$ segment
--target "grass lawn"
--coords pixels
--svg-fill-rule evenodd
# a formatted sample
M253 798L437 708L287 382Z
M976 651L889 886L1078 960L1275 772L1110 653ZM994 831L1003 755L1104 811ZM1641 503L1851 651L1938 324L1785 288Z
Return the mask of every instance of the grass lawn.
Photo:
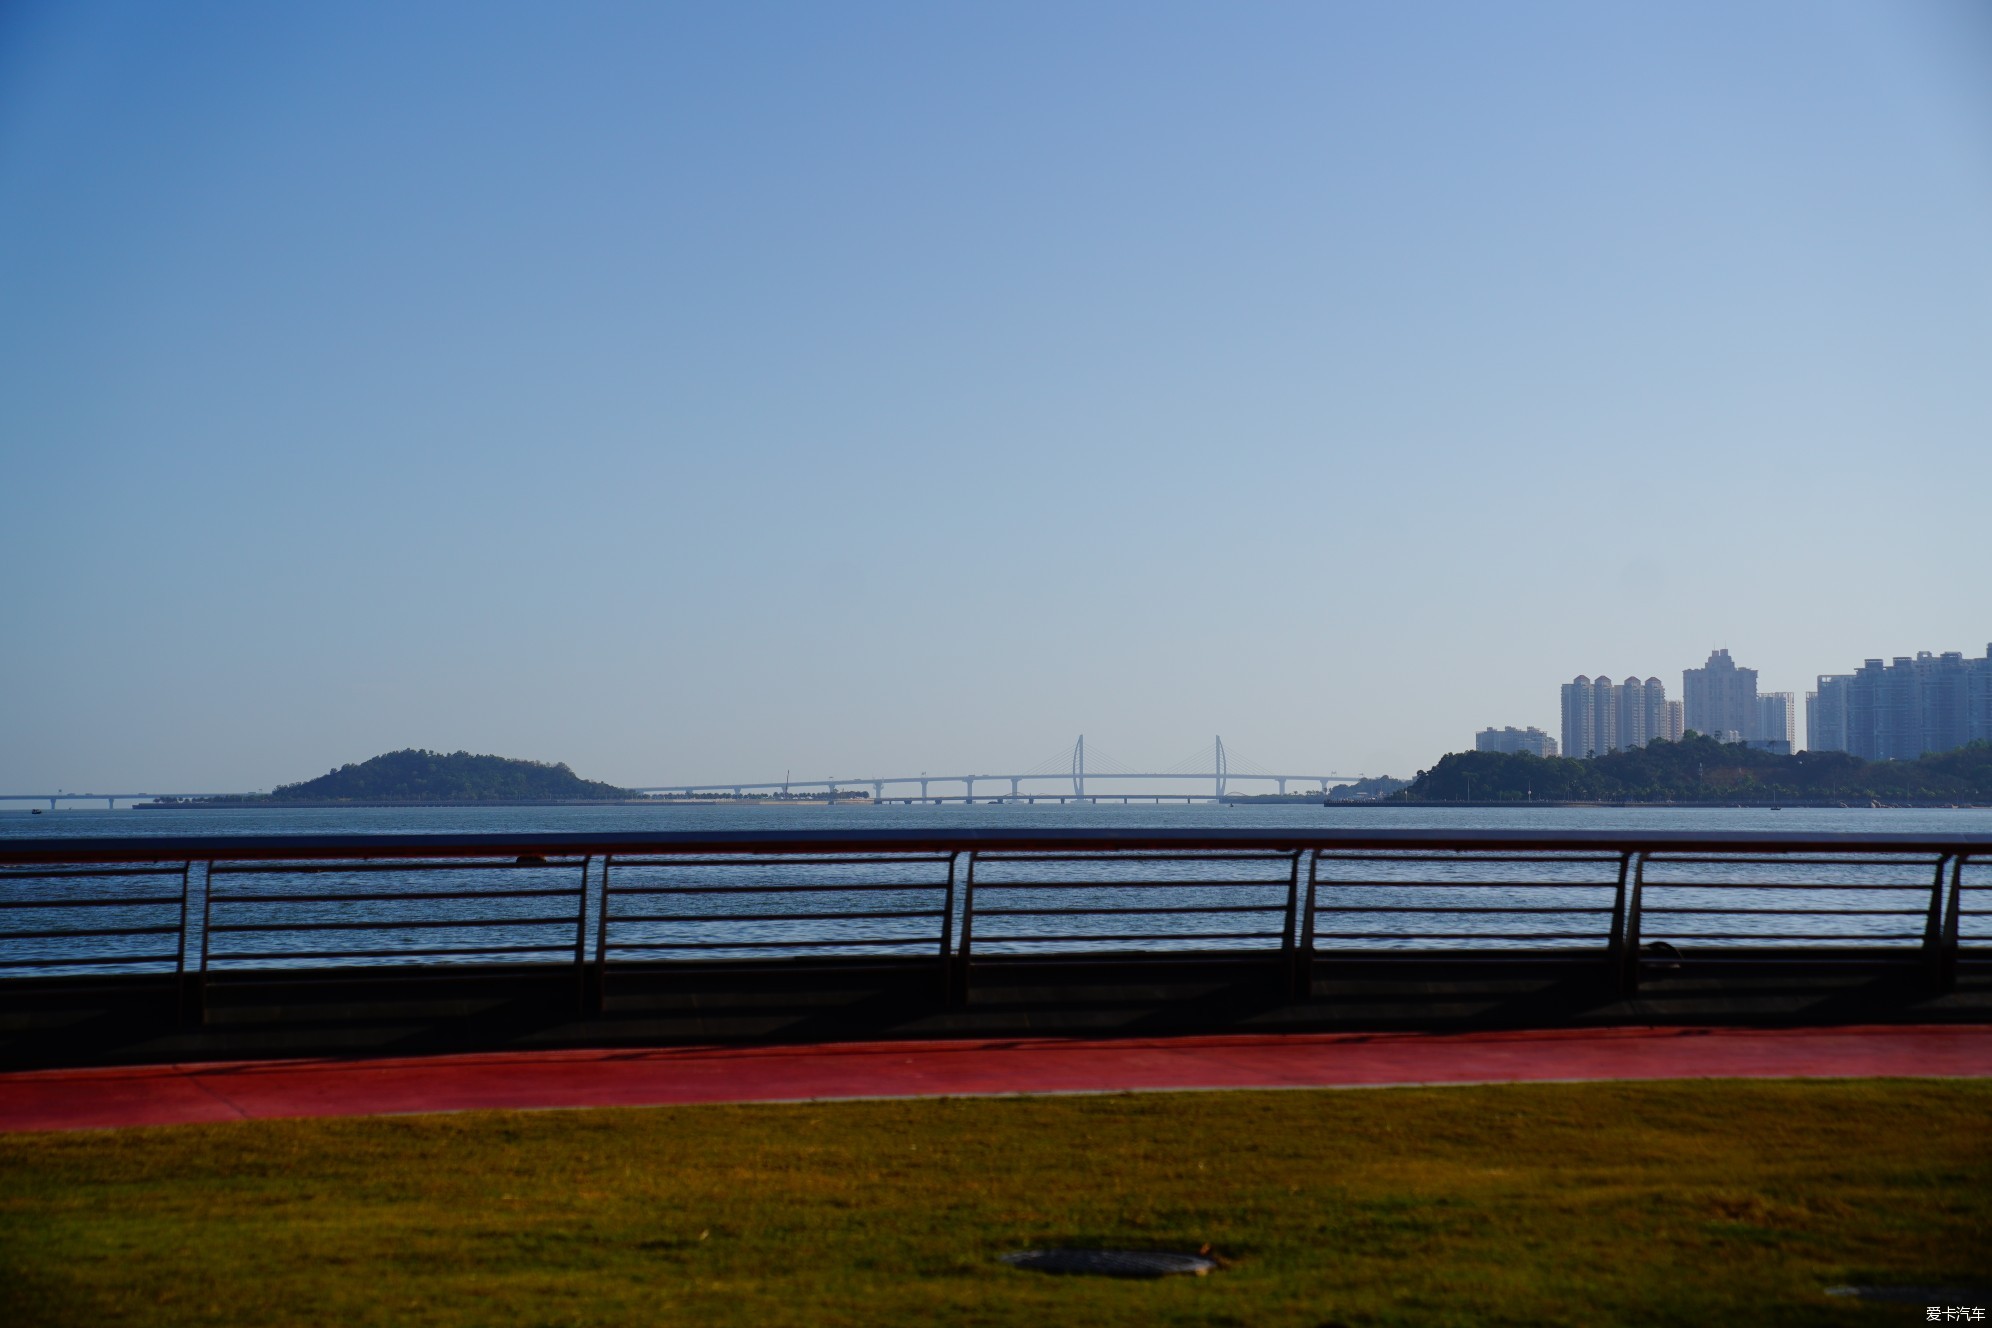
M1992 1083L1946 1081L1708 1082L1301 1091L642 1109L269 1122L0 1137L0 1324L1032 1324L1744 1324L1924 1322L1923 1305L1864 1305L1821 1295L1837 1283L1984 1285L1992 1268ZM1008 1268L997 1254L1049 1244L1213 1251L1226 1265L1208 1278L1138 1282L1051 1276Z

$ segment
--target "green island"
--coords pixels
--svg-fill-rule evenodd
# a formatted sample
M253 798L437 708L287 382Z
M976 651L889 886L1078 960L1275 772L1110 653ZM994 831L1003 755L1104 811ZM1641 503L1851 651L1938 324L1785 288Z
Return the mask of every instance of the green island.
M1562 1084L708 1106L264 1121L0 1136L0 1294L14 1328L42 1325L849 1325L1350 1326L1822 1324L1923 1321L1922 1288L1983 1288L1992 1215L1992 1082L1900 1079ZM1210 1251L1218 1272L1157 1282L1045 1275L1005 1266L999 1255L1048 1245ZM1828 1288L1905 1287L1914 1304L1861 1305Z
M1656 740L1644 746L1586 759L1483 752L1448 753L1388 802L1427 802L1845 803L1992 803L1992 744L1984 741L1910 760L1867 761L1843 752L1809 750L1786 756L1738 744L1725 744L1691 730L1679 741Z
M339 767L318 778L279 787L269 794L227 799L161 800L161 805L248 805L349 803L539 801L615 801L641 798L641 794L605 783L581 779L564 763L554 764L464 752L444 753L410 748Z

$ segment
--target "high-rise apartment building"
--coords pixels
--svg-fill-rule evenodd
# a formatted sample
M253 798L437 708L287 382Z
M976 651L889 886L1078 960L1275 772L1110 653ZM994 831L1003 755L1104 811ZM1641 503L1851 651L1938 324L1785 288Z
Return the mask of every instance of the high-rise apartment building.
M1751 744L1779 754L1789 755L1795 750L1796 740L1795 722L1796 716L1795 698L1792 692L1759 693L1756 699L1756 720L1753 733L1748 740Z
M1757 705L1757 670L1737 667L1726 649L1716 649L1702 668L1683 670L1683 693L1685 727L1704 734L1721 737L1733 731L1745 740L1756 736L1760 716Z
M1497 730L1490 726L1476 734L1476 751L1516 754L1528 754L1540 757L1554 757L1559 753L1556 739L1537 727L1518 729L1512 726Z
M1848 704L1852 675L1819 675L1816 680L1816 690L1807 693L1806 749L1814 751L1849 751Z
M1831 714L1825 703L1828 682L1835 683L1834 695L1844 695L1844 745L1841 749L1866 759L1912 759L1925 753L1950 750L1978 739L1992 740L1992 644L1983 658L1968 659L1959 652L1898 657L1885 666L1881 659L1869 659L1855 674L1820 679L1821 717Z
M1992 739L1992 643L1988 643L1986 657L1974 662L1967 684L1967 741L1983 738Z
M1585 758L1610 749L1610 738L1615 738L1615 715L1612 726L1614 730L1610 735L1601 732L1595 694L1601 682L1608 692L1611 686L1609 678L1601 678L1595 682L1587 676L1579 675L1571 682L1561 686L1561 740L1563 753L1568 757Z
M1581 675L1561 687L1563 755L1580 758L1641 746L1657 738L1678 739L1681 735L1678 704L1667 700L1662 682L1655 676L1642 681L1630 675L1623 684L1616 684L1606 675L1594 679Z
M1656 677L1650 677L1642 683L1635 677L1628 677L1617 690L1616 702L1618 747L1627 749L1643 746L1654 739L1665 736L1667 706L1663 683Z

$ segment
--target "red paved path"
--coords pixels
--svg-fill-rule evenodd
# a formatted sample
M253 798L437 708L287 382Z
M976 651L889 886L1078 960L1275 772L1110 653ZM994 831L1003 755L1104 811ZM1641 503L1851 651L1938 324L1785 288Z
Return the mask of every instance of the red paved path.
M1992 1076L1992 1026L1892 1026L1777 1030L1688 1028L1433 1034L1331 1034L1099 1040L1021 1039L509 1053L370 1060L300 1060L0 1073L0 1131L50 1130L282 1117L907 1096L1731 1077Z

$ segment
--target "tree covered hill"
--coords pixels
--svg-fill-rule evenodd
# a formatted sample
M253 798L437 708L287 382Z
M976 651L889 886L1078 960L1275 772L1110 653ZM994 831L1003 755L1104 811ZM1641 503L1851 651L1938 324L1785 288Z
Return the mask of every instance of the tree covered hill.
M640 796L629 790L577 777L566 764L553 764L461 752L447 754L408 748L343 766L315 779L279 787L268 796L273 801L337 802L528 800L614 800Z
M1447 754L1392 800L1421 802L1484 801L1734 802L1871 801L1992 802L1992 743L1981 742L1908 761L1867 761L1842 752L1802 752L1786 756L1717 741L1691 731L1679 742L1655 741L1645 746L1588 759L1477 752Z

